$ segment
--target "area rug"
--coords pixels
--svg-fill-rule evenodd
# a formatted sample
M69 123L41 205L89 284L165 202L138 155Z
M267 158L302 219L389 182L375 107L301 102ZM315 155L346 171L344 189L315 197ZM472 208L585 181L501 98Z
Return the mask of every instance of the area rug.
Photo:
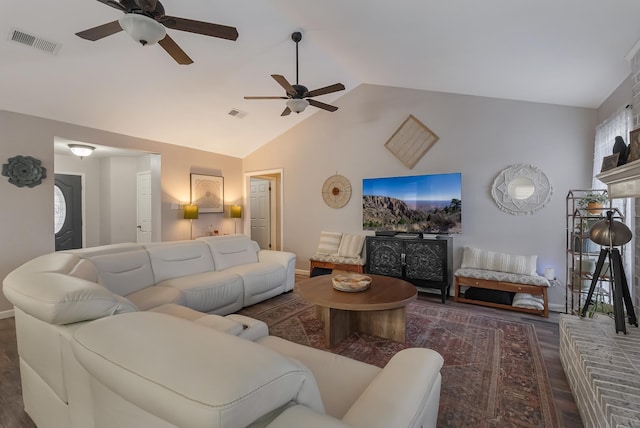
M437 427L559 427L546 368L539 348L534 326L528 323L504 320L499 318L454 308L439 303L419 300L407 306L407 342L403 344L389 340L357 333L353 334L329 350L325 342L323 324L315 318L315 309L294 293L289 293L245 309L241 313L266 322L271 334L298 343L325 350L361 361L383 367L396 352L408 347L422 347L434 349L442 355L445 361L442 370L442 387Z

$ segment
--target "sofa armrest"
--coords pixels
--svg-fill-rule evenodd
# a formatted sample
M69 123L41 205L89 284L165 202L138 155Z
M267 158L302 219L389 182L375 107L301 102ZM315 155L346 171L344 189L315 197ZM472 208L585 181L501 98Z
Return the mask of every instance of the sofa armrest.
M285 287L285 291L289 291L293 290L295 281L295 275L296 255L290 252L270 250L260 250L258 253L258 262L269 262L281 264L285 267L286 271L287 281Z
M351 407L342 420L349 425L355 427L379 428L390 427L436 427L440 392L441 379L440 370L444 361L441 355L433 350L421 348L411 348L403 350L396 354L370 384Z

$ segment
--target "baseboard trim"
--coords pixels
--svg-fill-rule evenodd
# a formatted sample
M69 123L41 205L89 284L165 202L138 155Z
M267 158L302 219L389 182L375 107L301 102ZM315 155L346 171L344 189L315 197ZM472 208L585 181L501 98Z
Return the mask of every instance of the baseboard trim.
M13 309L9 310L0 312L0 319L2 319L14 317L14 310Z
M565 305L561 304L548 303L549 311L563 313L565 312Z
M309 272L308 270L300 269L296 269L295 272L296 275L305 275L309 276Z

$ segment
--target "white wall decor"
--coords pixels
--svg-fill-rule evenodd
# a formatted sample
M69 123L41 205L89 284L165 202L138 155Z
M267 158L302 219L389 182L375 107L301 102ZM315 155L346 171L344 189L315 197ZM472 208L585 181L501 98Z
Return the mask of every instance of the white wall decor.
M491 193L496 203L502 210L515 215L524 214L532 214L544 207L550 201L552 193L552 187L547 177L541 170L534 166L523 164L517 164L509 167L500 172L495 179L491 188Z

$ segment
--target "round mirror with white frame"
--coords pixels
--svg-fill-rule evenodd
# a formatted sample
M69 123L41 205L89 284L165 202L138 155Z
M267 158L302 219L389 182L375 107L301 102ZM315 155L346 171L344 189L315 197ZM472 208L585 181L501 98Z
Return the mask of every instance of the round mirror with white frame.
M502 210L515 215L528 214L533 214L542 208L550 201L552 193L552 187L547 176L541 170L534 166L523 164L517 164L508 167L499 173L492 184L491 193L496 203Z

